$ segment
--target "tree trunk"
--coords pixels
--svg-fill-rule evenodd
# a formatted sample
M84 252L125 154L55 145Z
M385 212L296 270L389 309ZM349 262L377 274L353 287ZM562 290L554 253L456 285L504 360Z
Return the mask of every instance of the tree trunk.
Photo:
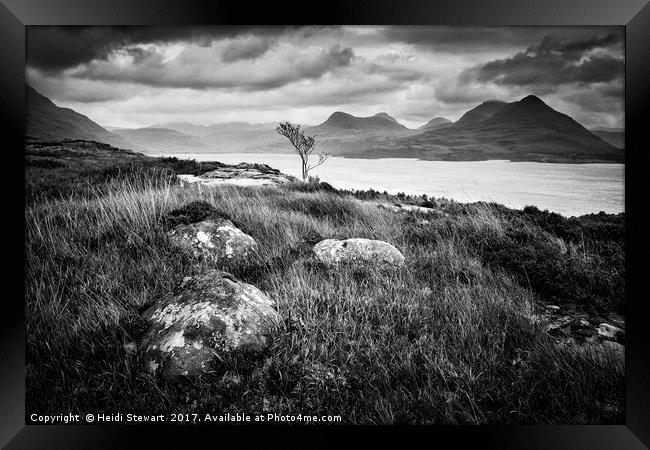
M306 182L308 177L307 161L304 157L302 160L302 177L304 182Z

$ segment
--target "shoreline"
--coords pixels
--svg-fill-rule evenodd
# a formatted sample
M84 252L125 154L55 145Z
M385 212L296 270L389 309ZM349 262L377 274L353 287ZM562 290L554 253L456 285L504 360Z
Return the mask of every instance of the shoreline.
M372 190L397 195L401 193L418 197L424 195L431 197L453 199L458 202L467 203L482 201L502 204L510 208L521 209L529 205L555 212L567 217L604 212L614 214L625 212L624 165L616 163L600 164L534 164L504 160L470 161L425 161L415 164L412 158L395 158L374 160L334 157L324 166L316 170L313 174L338 189L353 190ZM227 164L236 164L240 162L258 162L267 164L288 174L298 176L291 154L227 153L217 154L186 154L167 153L155 156L159 158L169 157L200 162L217 161Z
M598 159L581 161L577 161L572 159L552 160L547 160L487 159L431 159L419 157L399 156L379 156L375 157L360 155L338 155L332 154L331 157L342 158L352 160L411 160L429 162L473 163L492 162L523 163L555 164L580 165L625 165L625 162L618 162L607 160ZM217 155L224 154L229 155L233 154L250 155L278 156L287 155L293 155L296 153L288 151L283 153L277 152L261 153L263 152L176 152L154 153L143 153L144 155L154 157L167 157L181 155Z

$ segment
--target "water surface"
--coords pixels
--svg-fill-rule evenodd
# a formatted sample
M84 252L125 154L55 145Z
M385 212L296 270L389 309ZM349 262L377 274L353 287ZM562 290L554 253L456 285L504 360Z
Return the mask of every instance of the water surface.
M461 202L490 201L520 209L527 205L533 205L569 216L600 212L617 213L624 211L624 164L559 164L528 162L512 162L499 160L450 162L446 161L425 161L403 158L363 159L332 157L324 165L312 170L312 174L338 188L351 189L373 189L394 194L400 193L443 197ZM219 161L225 163L254 162L267 164L285 173L300 177L300 160L296 154L203 153L199 154L172 154L164 155L200 161Z

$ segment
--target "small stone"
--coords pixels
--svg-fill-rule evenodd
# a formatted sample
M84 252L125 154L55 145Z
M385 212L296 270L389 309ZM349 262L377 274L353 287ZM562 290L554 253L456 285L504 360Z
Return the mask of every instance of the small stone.
M597 329L598 335L605 339L615 341L623 341L625 333L622 329L607 323L601 323Z
M137 347L136 343L132 342L128 342L123 345L124 350L128 353L133 353L137 351Z
M553 311L557 311L560 310L560 307L556 305L546 305L546 308Z

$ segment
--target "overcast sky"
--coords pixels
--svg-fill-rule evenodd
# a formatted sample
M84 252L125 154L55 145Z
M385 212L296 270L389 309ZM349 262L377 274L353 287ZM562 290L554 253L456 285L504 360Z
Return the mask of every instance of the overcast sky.
M27 27L27 83L62 107L70 107L104 126L138 127L178 121L207 124L231 121L320 123L336 110L364 117L385 111L409 127L416 127L439 115L454 121L471 108L489 99L513 101L532 93L542 98L546 103L589 127L623 127L624 57L623 27L414 27L374 26L300 27Z

